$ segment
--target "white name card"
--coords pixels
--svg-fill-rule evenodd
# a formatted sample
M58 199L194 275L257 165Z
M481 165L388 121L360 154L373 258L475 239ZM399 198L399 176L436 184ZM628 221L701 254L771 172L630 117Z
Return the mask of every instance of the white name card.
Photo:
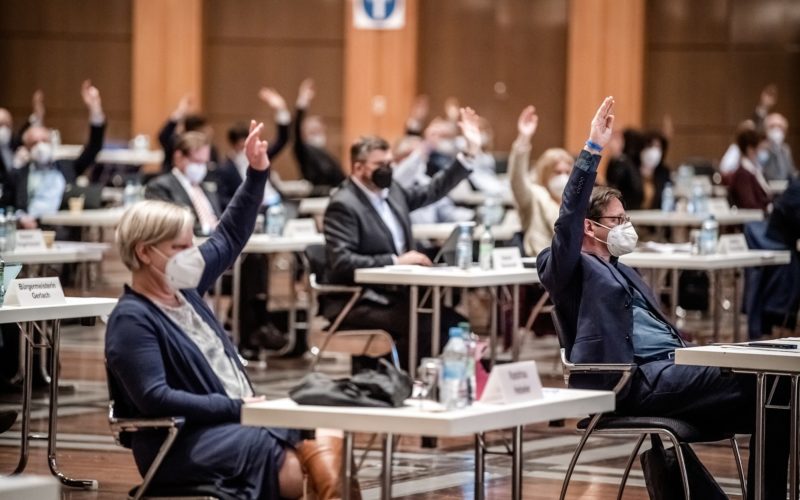
M502 248L495 248L492 252L492 265L494 270L519 269L524 268L519 248L515 247L504 247Z
M728 201L724 198L710 198L708 201L708 209L710 213L715 215L726 214L730 211L730 207Z
M745 252L749 250L744 234L738 233L740 234L732 234L720 235L718 243L718 253L723 254L741 252Z
M495 365L491 372L480 401L486 403L504 404L539 399L543 397L542 386L534 360L514 363Z
M16 231L16 250L46 250L43 234L42 230L38 229L33 230L20 230Z
M320 234L316 225L316 221L312 218L300 218L298 219L294 219L287 221L283 232L283 236L288 237L314 235Z
M60 282L58 277L47 277L43 278L38 278L16 279L12 281L7 291L3 305L22 306L51 305L63 304L66 302Z

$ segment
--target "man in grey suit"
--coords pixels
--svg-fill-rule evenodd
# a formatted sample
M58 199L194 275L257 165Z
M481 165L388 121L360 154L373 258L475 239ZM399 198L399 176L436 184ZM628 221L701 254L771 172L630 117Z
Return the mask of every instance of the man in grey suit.
M768 154L765 160L762 164L764 177L769 181L774 180L789 180L796 172L796 168L789 145L785 142L788 126L788 121L784 116L778 113L772 113L767 115L764 121L764 131L769 141L769 145L767 150Z
M351 173L331 198L324 217L324 231L326 242L327 272L325 279L330 283L353 284L355 269L398 264L432 265L430 259L414 249L409 212L432 203L443 197L455 186L469 175L471 159L480 152L480 135L477 114L469 108L461 109L460 125L468 143L467 150L459 155L451 165L434 176L429 185L404 188L392 180L392 154L388 142L378 137L361 137L351 147ZM405 364L408 358L409 297L405 287L369 287L340 326L347 329L378 328L388 331L396 340L401 362ZM428 318L421 318L419 329L420 356L429 355L431 326ZM344 299L330 300L320 306L323 314L331 319L336 316L344 305ZM449 308L442 313L442 330L464 319Z

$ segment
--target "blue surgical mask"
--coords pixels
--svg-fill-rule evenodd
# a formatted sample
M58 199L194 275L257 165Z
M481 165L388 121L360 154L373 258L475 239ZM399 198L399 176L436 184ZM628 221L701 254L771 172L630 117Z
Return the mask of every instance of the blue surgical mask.
M769 159L770 154L768 150L764 149L759 149L757 153L757 160L759 164L763 165L767 163Z

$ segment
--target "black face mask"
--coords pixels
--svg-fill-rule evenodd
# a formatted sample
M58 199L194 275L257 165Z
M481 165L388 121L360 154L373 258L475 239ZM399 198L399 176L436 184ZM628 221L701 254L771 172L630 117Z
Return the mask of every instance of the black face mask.
M390 163L384 163L372 172L371 177L372 182L379 188L383 189L387 188L391 185L393 169Z

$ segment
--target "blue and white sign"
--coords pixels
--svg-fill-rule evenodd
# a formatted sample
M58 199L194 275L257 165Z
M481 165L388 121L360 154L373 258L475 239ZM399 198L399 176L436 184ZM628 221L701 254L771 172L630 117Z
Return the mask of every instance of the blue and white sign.
M386 29L402 29L405 24L405 0L353 0L353 21L355 29L370 29L375 30Z

